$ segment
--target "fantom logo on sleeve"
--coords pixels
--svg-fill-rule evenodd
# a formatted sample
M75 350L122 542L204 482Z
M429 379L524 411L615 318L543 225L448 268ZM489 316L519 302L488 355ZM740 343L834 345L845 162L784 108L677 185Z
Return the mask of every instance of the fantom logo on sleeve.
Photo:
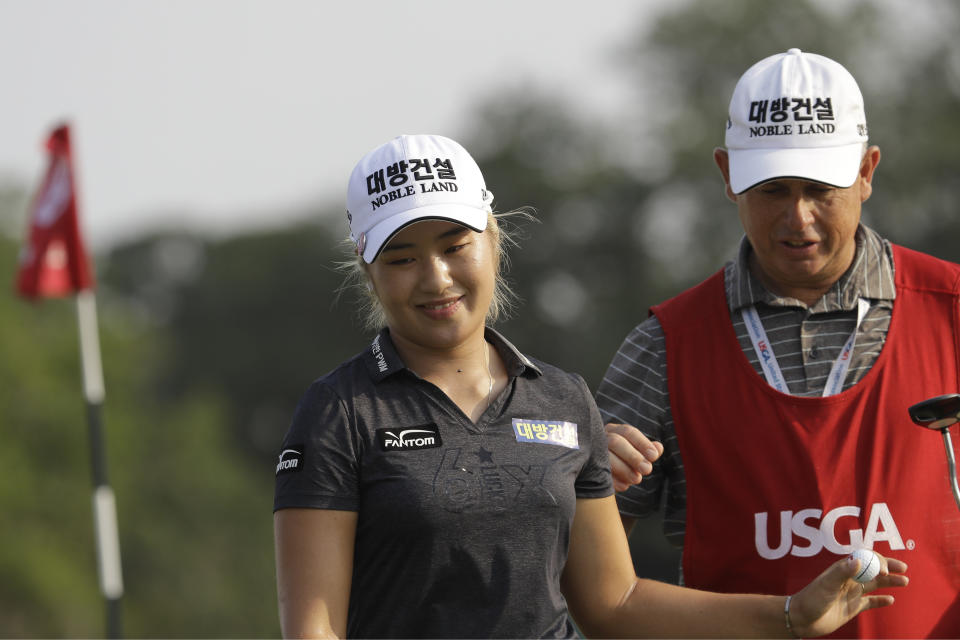
M277 476L289 473L299 472L303 467L303 445L294 445L285 449L278 455L278 462L276 468L276 474Z
M442 442L437 424L430 423L418 426L383 429L377 429L376 434L381 450L388 451L409 451L440 447Z
M811 508L797 511L780 511L779 516L779 536L772 539L779 541L775 547L771 546L770 530L776 531L778 526L769 524L769 514L765 512L754 513L756 551L763 559L774 560L790 555L797 557L812 557L824 550L837 555L846 555L858 548L873 549L876 543L881 542L888 544L889 550L901 550L912 547L912 540L905 545L893 516L887 504L882 502L871 505L865 528L855 528L861 521L861 508L857 506L841 506L826 512L820 509ZM839 537L849 539L849 544L838 541L838 533L845 530L846 534Z

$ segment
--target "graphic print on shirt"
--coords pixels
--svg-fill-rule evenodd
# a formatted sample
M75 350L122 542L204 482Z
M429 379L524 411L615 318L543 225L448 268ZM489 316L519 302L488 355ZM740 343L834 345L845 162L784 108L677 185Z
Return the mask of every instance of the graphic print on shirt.
M434 492L444 509L452 513L475 512L497 513L512 508L520 497L539 492L555 503L553 496L542 485L549 465L499 465L495 463L493 453L480 446L478 450L464 450L458 447L446 450L434 478Z

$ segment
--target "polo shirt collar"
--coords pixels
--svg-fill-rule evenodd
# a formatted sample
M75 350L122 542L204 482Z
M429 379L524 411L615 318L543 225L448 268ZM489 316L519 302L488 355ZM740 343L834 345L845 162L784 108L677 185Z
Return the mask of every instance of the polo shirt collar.
M377 335L363 354L363 359L372 378L377 382L406 368L393 343L388 328L383 328ZM505 363L508 374L513 377L524 375L529 377L543 375L542 370L521 352L501 334L490 327L485 327L485 337L496 349Z
M406 368L399 355L391 339L387 328L383 328L372 341L364 353L363 358L371 377L378 382L391 375Z
M856 310L858 298L871 300L892 300L896 297L892 251L888 243L874 231L861 224L855 234L856 252L852 265L834 285L808 310L813 313ZM728 305L732 312L761 303L771 306L788 307L807 307L802 302L790 297L779 296L769 291L749 269L749 256L753 249L745 236L741 242L737 259L726 266L725 281Z
M542 370L521 352L501 334L490 327L485 327L485 337L497 350L501 357L504 361L508 374L513 377L517 377L521 375L526 375L530 377L543 375Z

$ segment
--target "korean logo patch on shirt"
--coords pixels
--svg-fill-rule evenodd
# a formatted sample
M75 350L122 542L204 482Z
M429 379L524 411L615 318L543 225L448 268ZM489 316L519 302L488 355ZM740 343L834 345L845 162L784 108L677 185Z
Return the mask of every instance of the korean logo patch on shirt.
M565 421L556 421L532 419L513 418L511 423L518 443L536 443L557 445L572 449L579 449L577 424Z

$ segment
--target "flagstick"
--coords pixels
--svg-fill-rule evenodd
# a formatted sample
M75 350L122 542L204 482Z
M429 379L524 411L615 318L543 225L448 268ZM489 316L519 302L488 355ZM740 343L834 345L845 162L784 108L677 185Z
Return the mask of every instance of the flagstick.
M107 629L109 638L121 638L120 611L120 601L123 594L123 585L115 500L114 494L107 480L106 461L102 430L101 410L105 394L98 334L95 297L92 288L78 291L76 296L84 393L87 407L91 452L93 483L93 505L99 577L101 591L107 602Z

